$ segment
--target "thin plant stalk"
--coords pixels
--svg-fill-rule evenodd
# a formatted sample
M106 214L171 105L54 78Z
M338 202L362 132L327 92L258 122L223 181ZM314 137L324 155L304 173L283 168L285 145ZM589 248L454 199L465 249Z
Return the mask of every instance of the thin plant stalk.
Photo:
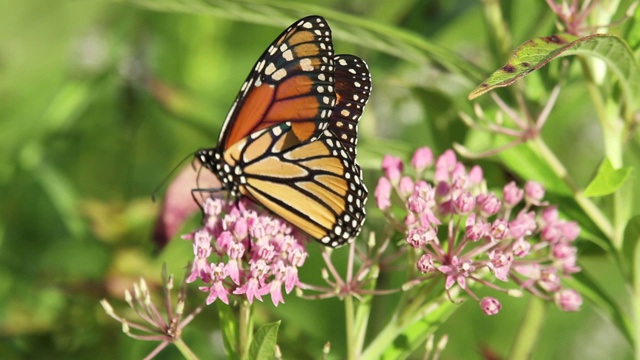
M535 297L531 297L521 325L514 341L513 341L510 353L509 358L514 359L526 359L530 358L542 329L547 308L543 300Z

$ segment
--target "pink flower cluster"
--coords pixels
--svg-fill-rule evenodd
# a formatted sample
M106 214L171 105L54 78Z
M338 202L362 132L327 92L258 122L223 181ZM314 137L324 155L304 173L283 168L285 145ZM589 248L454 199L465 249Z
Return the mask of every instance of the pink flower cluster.
M227 202L216 198L208 198L203 206L205 215L204 225L201 229L182 237L192 241L195 256L187 283L200 279L205 283L200 289L209 293L206 303L210 304L218 299L228 305L230 294L245 296L250 303L255 298L261 301L263 295L270 294L274 306L284 302L282 294L282 286L288 294L300 283L298 277L298 268L304 264L307 255L304 236L293 230L289 224L259 208L248 200L242 199L238 201Z
M513 181L502 188L502 195L487 191L481 167L475 166L468 171L452 150L448 150L434 161L432 151L427 147L416 150L411 163L414 177L403 175L404 165L400 159L390 156L384 158L382 166L385 175L379 179L375 194L377 205L392 222L397 211L393 211L392 200L398 200L404 216L401 226L405 228L407 244L418 252L417 269L426 276L420 281L440 276L444 277L446 293L456 284L478 302L485 313L491 315L498 313L502 306L496 298L488 297L480 300L469 286L469 281L473 281L512 295L520 292L498 286L491 278L503 282L510 282L539 297L555 301L560 308L567 311L578 311L582 301L580 295L573 290L562 288L561 279L581 270L576 264L577 250L573 243L581 231L577 223L559 219L557 208L549 205L543 201L545 190L540 184L530 181L521 189Z

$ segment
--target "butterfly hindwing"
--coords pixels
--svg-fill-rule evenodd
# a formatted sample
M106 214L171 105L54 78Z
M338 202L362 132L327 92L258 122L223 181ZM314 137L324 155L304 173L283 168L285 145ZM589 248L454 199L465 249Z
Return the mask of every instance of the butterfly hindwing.
M326 245L334 247L350 241L358 235L365 217L364 205L368 194L366 187L362 181L362 171L339 140L335 138L334 134L327 130L315 141L300 143L290 147L281 147L288 136L292 136L291 123L286 123L253 134L229 150L225 157L232 168L237 167L243 169L239 189L240 193L259 203ZM264 149L265 144L271 144L270 148Z
M335 87L337 96L337 100L329 124L329 130L334 133L355 160L357 139L357 129L358 123L369 97L371 90L371 77L366 63L358 57L351 55L345 55L343 54L334 56L335 70Z

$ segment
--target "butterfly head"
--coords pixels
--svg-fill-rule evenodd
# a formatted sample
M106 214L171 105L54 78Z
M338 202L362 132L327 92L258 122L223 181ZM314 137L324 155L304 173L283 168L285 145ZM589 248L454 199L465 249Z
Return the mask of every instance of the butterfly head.
M239 183L237 169L232 167L224 161L222 152L217 148L205 148L197 151L194 155L203 166L215 174L220 181L223 189L228 190L234 197L239 195L237 183Z

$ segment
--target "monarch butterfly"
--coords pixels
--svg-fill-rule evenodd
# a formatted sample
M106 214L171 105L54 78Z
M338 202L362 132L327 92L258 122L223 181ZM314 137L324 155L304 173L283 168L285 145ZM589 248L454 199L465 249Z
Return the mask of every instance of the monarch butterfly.
M218 177L222 185L233 196L245 196L275 213L327 246L336 247L351 241L360 233L365 217L364 206L369 193L362 179L362 171L356 161L357 125L371 90L371 81L367 65L362 59L352 55L334 55L330 27L321 16L309 16L298 21L285 30L264 52L244 83L225 121L216 148L198 150L195 155L198 160Z

